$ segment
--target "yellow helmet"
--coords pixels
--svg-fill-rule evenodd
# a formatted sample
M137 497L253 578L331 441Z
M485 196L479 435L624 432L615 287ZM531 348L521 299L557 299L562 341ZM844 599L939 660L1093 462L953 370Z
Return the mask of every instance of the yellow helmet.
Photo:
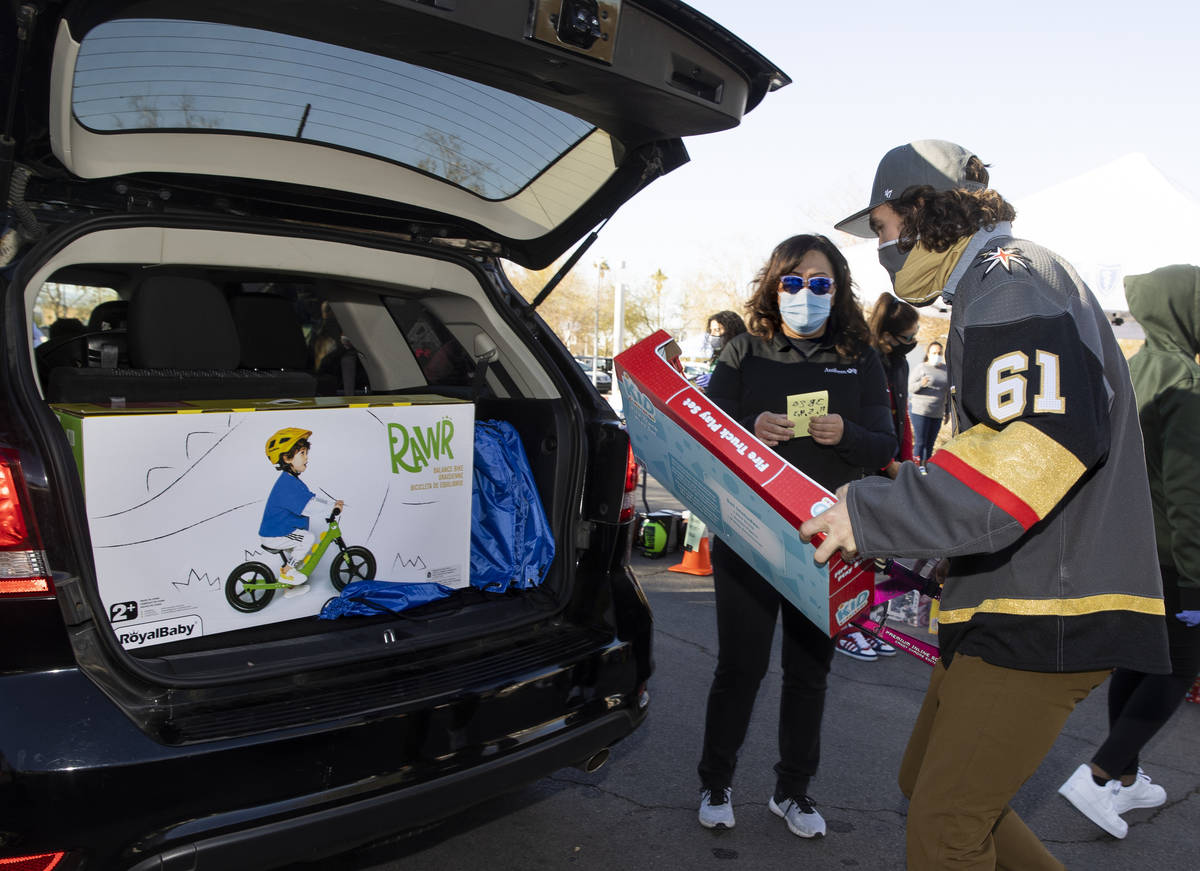
M267 441L265 450L268 458L273 465L278 465L282 457L291 451L296 444L312 435L311 431L295 428L284 428L273 434Z

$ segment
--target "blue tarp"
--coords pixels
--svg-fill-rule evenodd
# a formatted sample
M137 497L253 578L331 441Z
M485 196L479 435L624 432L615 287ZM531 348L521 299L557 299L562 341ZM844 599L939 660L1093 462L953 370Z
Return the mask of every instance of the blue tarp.
M470 566L470 585L486 592L502 593L512 589L529 589L542 583L555 554L555 543L519 436L511 423L486 419L475 423L472 499L472 520ZM368 616L405 610L449 596L454 589L439 584L367 580L348 583L339 597L328 602L319 615L324 620L350 615Z
M495 420L476 421L472 505L471 566L471 586L490 592L504 592L511 588L526 589L539 585L544 579L555 554L555 543L519 436L511 423Z
M322 619L333 619L344 616L372 616L390 612L396 613L446 597L452 593L453 589L437 583L415 582L395 582L371 580L350 582L342 591L339 597L328 601L318 616Z

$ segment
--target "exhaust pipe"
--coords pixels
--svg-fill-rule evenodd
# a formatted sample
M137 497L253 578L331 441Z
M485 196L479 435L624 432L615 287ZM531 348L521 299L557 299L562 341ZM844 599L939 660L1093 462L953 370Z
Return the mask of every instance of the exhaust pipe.
M587 773L593 773L599 770L608 760L610 753L609 748L603 748L591 756L580 762L574 764L574 767Z

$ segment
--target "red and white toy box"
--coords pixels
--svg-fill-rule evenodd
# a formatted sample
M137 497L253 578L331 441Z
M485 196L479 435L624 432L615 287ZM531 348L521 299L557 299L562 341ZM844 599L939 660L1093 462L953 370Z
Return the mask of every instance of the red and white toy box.
M636 457L659 482L780 591L782 595L831 637L870 605L874 578L873 563L834 558L824 567L813 560L813 546L802 541L797 530L802 522L835 503L833 495L780 457L688 383L671 361L680 351L669 334L662 330L614 357L628 430Z

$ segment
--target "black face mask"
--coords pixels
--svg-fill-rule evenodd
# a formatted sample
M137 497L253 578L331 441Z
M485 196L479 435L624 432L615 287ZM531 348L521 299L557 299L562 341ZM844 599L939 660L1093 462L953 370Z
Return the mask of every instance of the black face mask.
M903 267L909 255L910 251L901 251L898 245L899 239L879 245L877 257L880 263L888 272L894 288L897 274Z
M893 337L894 347L891 353L896 355L905 356L914 349L917 343L915 338L909 342L905 342L897 337Z

